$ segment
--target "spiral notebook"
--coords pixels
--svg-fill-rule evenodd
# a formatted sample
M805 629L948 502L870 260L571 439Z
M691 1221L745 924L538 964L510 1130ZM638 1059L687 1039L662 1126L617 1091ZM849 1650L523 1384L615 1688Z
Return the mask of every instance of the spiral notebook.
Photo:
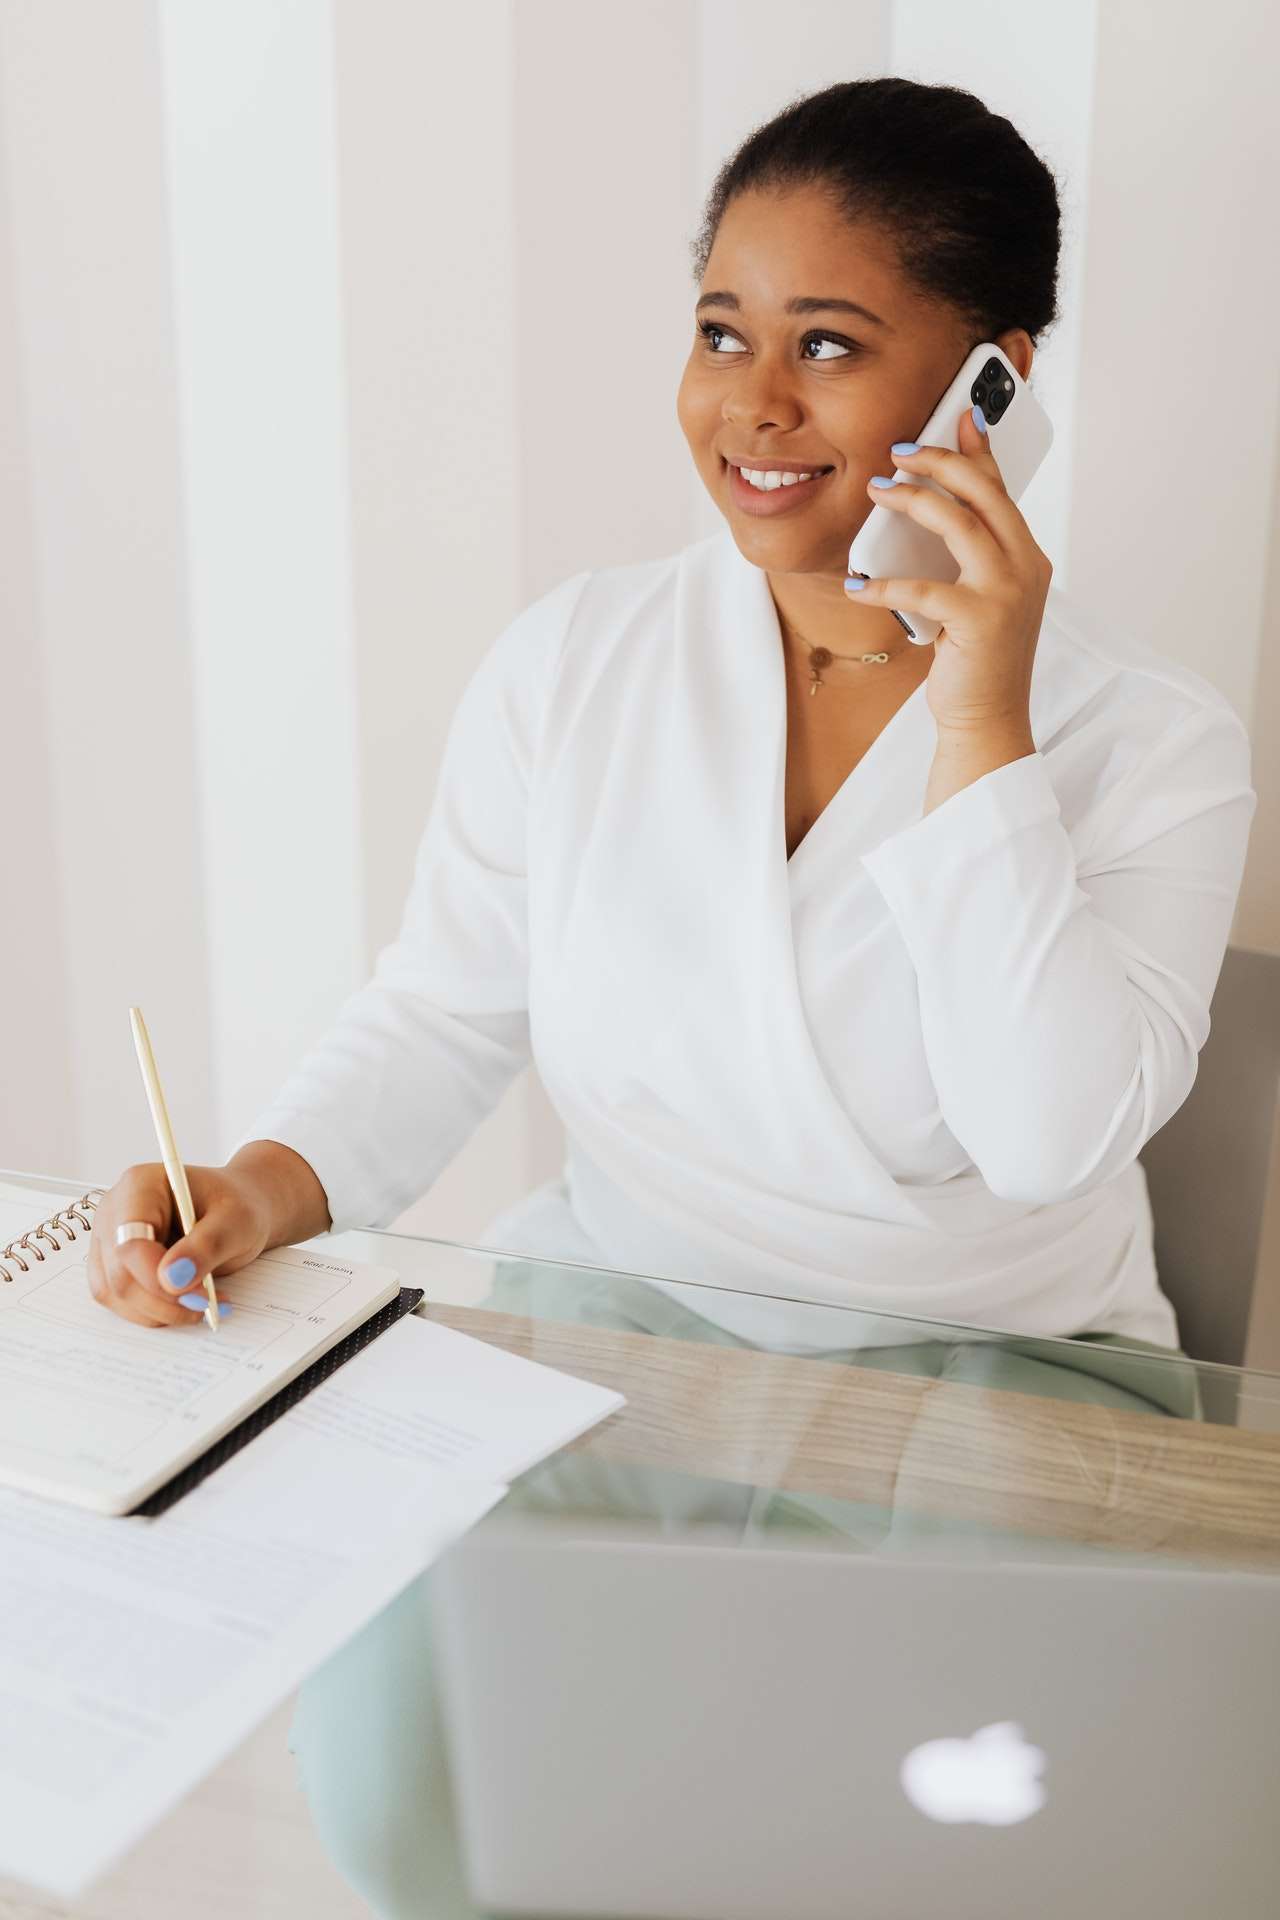
M214 1332L194 1313L190 1325L156 1330L128 1323L95 1301L88 1288L86 1253L94 1211L105 1190L94 1187L51 1210L43 1220L21 1224L26 1203L10 1188L0 1190L0 1483L112 1515L161 1512L422 1298L422 1289L401 1289L395 1270L294 1247L272 1248L238 1273L217 1279L218 1296L236 1308Z

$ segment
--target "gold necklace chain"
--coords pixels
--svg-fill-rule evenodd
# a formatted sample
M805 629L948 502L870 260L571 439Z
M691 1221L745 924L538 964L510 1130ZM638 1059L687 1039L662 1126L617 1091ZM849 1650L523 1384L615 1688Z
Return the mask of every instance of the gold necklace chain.
M887 663L891 656L885 652L864 654L860 656L835 655L826 647L809 647L809 663L811 675L809 691L812 696L824 682L821 678L821 670L838 660L853 664Z
M885 652L865 653L859 656L835 654L826 646L811 646L789 621L783 619L782 623L807 650L811 677L809 691L811 696L815 694L820 686L826 684L821 677L821 671L836 661L857 664L886 663L899 656Z

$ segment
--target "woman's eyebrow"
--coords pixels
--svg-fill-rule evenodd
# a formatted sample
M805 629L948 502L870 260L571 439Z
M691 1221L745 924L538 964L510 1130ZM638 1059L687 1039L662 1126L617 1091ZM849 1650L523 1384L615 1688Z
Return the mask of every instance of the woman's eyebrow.
M784 311L793 314L802 314L826 311L835 311L852 313L889 332L895 332L888 322L858 303L835 297L797 296L784 303ZM736 312L741 312L741 303L736 295L728 290L704 293L695 304L695 315L710 305L718 305Z

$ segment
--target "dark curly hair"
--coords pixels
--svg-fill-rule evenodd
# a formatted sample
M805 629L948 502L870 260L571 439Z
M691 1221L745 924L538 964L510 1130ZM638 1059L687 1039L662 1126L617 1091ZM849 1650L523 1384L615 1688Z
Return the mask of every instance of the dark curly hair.
M723 213L739 195L817 186L826 190L849 221L872 220L888 228L903 270L926 295L950 304L978 341L1021 327L1035 343L1055 319L1061 220L1056 177L1010 122L965 89L890 76L842 82L795 100L774 118L753 130L715 179L692 250L695 280L701 283Z

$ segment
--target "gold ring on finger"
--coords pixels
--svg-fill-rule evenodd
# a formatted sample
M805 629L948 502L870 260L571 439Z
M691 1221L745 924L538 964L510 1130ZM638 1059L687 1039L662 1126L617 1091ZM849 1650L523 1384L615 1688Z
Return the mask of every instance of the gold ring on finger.
M115 1245L120 1246L131 1240L139 1239L155 1241L157 1237L155 1228L149 1223L142 1221L128 1221L118 1224L115 1234Z

